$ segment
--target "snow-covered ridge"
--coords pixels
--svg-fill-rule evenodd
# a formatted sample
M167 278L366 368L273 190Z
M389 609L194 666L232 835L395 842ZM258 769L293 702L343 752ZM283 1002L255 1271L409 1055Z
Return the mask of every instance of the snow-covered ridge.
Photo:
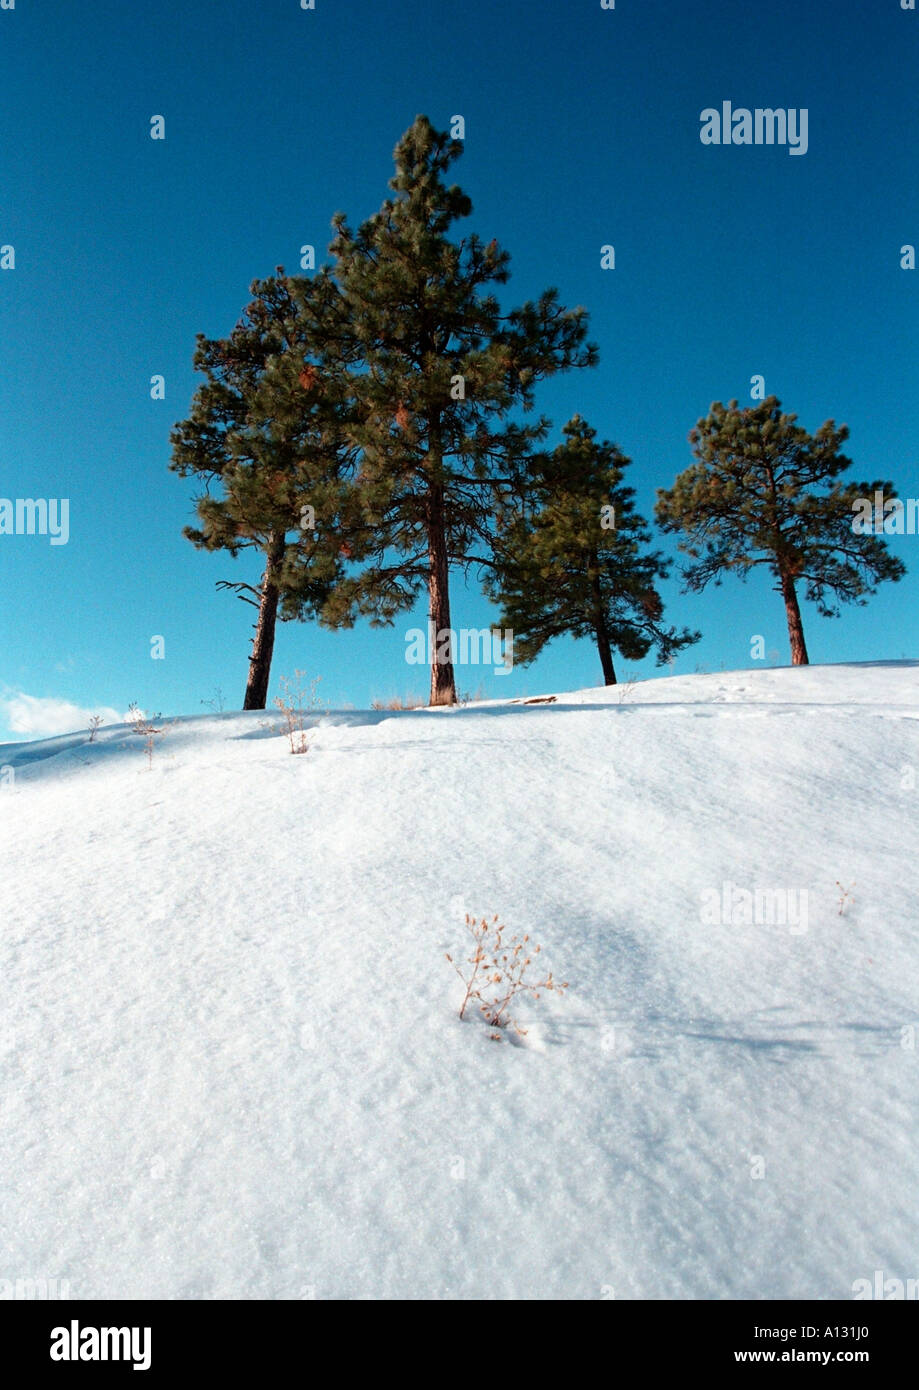
M0 1279L67 1279L72 1297L657 1297L851 1297L858 1279L919 1276L919 983L914 831L919 770L919 662L715 673L558 695L553 704L491 703L454 710L325 714L307 755L292 758L273 712L169 720L148 770L142 742L126 727L1 747L0 866L0 1099L5 1156L0 1213ZM569 997L526 1006L527 1038L495 1044L480 1021L455 1017L462 990L443 953L461 954L464 912L493 913L541 943L547 964L571 982Z

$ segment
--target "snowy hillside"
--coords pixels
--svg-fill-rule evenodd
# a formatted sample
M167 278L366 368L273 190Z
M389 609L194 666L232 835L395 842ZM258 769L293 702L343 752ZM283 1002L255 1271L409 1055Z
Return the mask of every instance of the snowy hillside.
M125 727L1 749L0 832L0 1110L4 1153L0 1210L0 1276L67 1279L73 1298L528 1297L849 1298L858 1278L919 1276L919 908L916 890L919 664L897 663L679 677L563 696L544 706L496 703L457 710L327 714L306 756L291 756L273 715L235 714L178 720L158 742L148 771L141 741ZM520 1008L528 1036L493 1042L482 1019L456 1017L463 989L443 953L464 954L463 913L500 914L512 932L530 932L569 991Z

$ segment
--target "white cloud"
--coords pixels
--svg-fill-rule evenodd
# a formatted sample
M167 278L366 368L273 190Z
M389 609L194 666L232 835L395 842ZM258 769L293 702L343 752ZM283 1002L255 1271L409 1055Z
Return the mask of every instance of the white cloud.
M84 709L70 702L52 697L36 697L20 692L0 700L10 732L33 737L46 737L85 730L93 714L101 715L106 725L124 722L125 716L110 707L98 707Z

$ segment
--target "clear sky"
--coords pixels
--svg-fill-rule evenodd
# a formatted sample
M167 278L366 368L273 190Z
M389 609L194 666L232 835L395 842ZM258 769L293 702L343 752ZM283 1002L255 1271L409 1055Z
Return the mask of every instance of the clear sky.
M475 205L468 226L511 252L507 306L557 285L564 302L588 307L601 365L544 383L537 402L558 429L576 411L629 454L641 510L692 460L686 434L714 399L749 398L753 374L811 429L828 417L849 424L853 477L891 477L903 497L919 495L919 272L900 269L900 246L919 243L919 13L894 0L773 0L766 6L739 0L619 0L611 12L594 0L322 0L309 12L296 0L18 1L0 12L0 245L15 246L15 268L0 271L0 497L69 498L70 540L0 535L0 738L36 737L68 725L66 705L123 712L130 701L166 713L196 713L220 686L229 709L242 704L253 610L214 586L218 578L257 580L258 560L199 553L180 534L192 517L193 485L168 472L170 426L189 411L195 333L227 334L249 298L249 282L281 265L294 273L304 242L324 258L336 209L358 223L386 197L395 141L420 111L444 129L456 113L466 118L466 149L454 172ZM425 605L390 629L323 632L315 624L279 626L272 681L298 667L322 676L322 694L337 706L427 690L428 671L405 663L405 630L425 620ZM681 594L677 575L663 588L670 620L703 629L703 640L677 660L676 672L751 666L751 637L762 634L771 662L789 661L783 605L760 570L745 585L731 580L702 596ZM893 539L909 575L835 621L804 610L812 662L915 658L919 644L919 537ZM808 108L808 148L702 145L700 113L727 100L737 107ZM557 642L532 666L499 678L476 666L458 671L459 687L497 696L598 684L599 660L589 643ZM453 625L481 627L497 614L456 576ZM600 269L602 244L615 245L616 270ZM165 117L166 140L150 140L152 116ZM152 375L165 377L165 400L150 399ZM151 638L164 638L165 660L151 659ZM654 659L617 668L654 674Z

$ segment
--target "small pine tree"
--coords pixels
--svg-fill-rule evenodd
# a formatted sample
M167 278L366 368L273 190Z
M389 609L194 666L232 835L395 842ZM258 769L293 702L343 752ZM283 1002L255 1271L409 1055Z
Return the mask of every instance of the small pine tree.
M894 485L887 481L843 483L840 478L853 462L838 451L850 432L828 419L812 436L796 423L797 415L783 413L778 398L771 396L751 407L740 408L737 401L713 403L707 417L699 420L689 437L697 461L678 476L672 488L659 490L655 515L663 529L683 534L679 546L693 561L683 570L687 590L700 591L712 580L717 586L726 572L734 572L744 579L755 566L766 566L783 596L793 665L809 663L797 591L803 583L807 600L814 602L822 616L837 616L842 602L863 605L881 580L899 581L906 568L879 537L854 532L852 503L879 490L891 497Z
M528 486L516 510L503 509L494 548L495 568L487 586L491 597L502 606L501 626L514 632L514 656L525 663L532 661L549 641L564 634L593 639L599 652L604 684L615 685L614 649L630 660L642 659L655 647L659 664L671 659L677 651L698 640L699 634L662 625L663 605L655 582L667 576L668 564L659 552L645 550L650 538L649 527L634 507L634 491L622 481L630 461L612 442L596 440L596 432L577 414L563 429L564 441L554 451L534 457Z

